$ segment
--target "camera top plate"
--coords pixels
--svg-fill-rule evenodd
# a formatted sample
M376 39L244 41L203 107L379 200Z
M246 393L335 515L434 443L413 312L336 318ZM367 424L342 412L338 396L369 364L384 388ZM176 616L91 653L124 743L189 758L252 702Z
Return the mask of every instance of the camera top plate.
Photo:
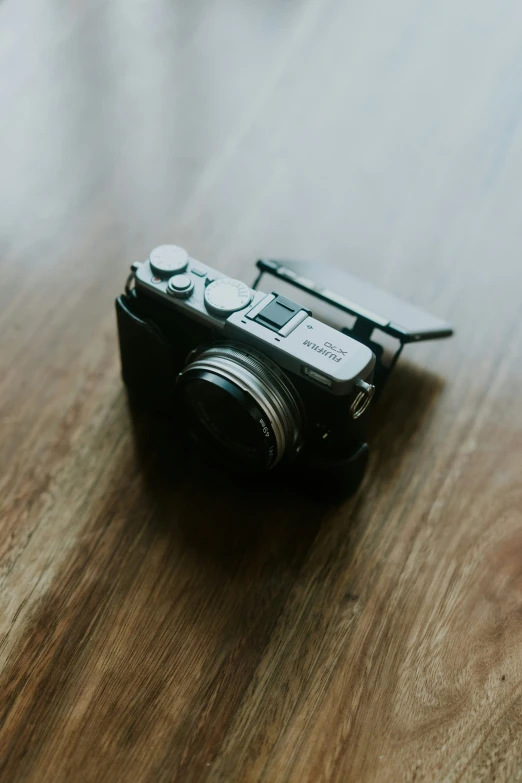
M132 266L137 291L160 302L173 313L184 316L223 334L224 339L244 343L263 352L283 368L302 376L337 396L349 394L356 385L362 388L360 382L371 382L376 358L372 350L361 342L314 318L306 308L275 293L267 294L252 289L239 281L234 281L210 267L187 256L187 266L181 274L190 278L190 286L176 287L176 274L168 279L158 275L149 259ZM232 306L229 290L222 302L214 296L209 299L205 292L219 286L234 291ZM239 310L235 305L244 303Z

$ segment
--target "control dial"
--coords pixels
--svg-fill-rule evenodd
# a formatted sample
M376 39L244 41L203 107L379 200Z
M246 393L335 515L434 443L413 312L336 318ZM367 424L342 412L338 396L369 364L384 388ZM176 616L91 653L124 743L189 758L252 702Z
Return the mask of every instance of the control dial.
M208 311L213 314L219 316L227 316L246 307L251 301L253 294L252 290L240 281L228 278L220 278L209 284L205 290L205 305Z

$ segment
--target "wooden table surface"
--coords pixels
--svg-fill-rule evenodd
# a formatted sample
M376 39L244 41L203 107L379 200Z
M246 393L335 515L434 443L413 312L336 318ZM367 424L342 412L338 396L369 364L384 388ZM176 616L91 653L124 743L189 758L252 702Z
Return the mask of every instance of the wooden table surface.
M4 0L0 6L1 521L1 617L0 780L4 783L150 782L522 781L522 5L516 0L417 0L171 1L105 0ZM119 371L113 300L120 293L130 264L164 241L181 244L197 257L250 282L258 255L324 260L361 275L453 322L456 338L408 348L373 417L370 468L361 492L344 504L308 499L304 493L215 481L204 469L176 472L169 482L145 439L137 441Z

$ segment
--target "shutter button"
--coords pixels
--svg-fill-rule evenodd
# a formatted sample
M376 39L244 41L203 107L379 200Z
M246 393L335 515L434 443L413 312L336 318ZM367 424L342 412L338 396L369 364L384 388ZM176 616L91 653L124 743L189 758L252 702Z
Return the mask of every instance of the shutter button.
M187 275L181 273L170 278L167 285L167 292L171 295L177 298L184 299L188 298L191 295L194 288L194 281Z

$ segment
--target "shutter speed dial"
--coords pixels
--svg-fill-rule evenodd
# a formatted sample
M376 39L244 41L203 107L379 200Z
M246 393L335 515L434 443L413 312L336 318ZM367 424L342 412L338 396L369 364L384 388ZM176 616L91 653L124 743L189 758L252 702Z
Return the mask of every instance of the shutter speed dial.
M163 245L154 249L150 254L149 260L151 269L157 277L164 279L186 271L188 264L188 252L179 246L171 245Z

